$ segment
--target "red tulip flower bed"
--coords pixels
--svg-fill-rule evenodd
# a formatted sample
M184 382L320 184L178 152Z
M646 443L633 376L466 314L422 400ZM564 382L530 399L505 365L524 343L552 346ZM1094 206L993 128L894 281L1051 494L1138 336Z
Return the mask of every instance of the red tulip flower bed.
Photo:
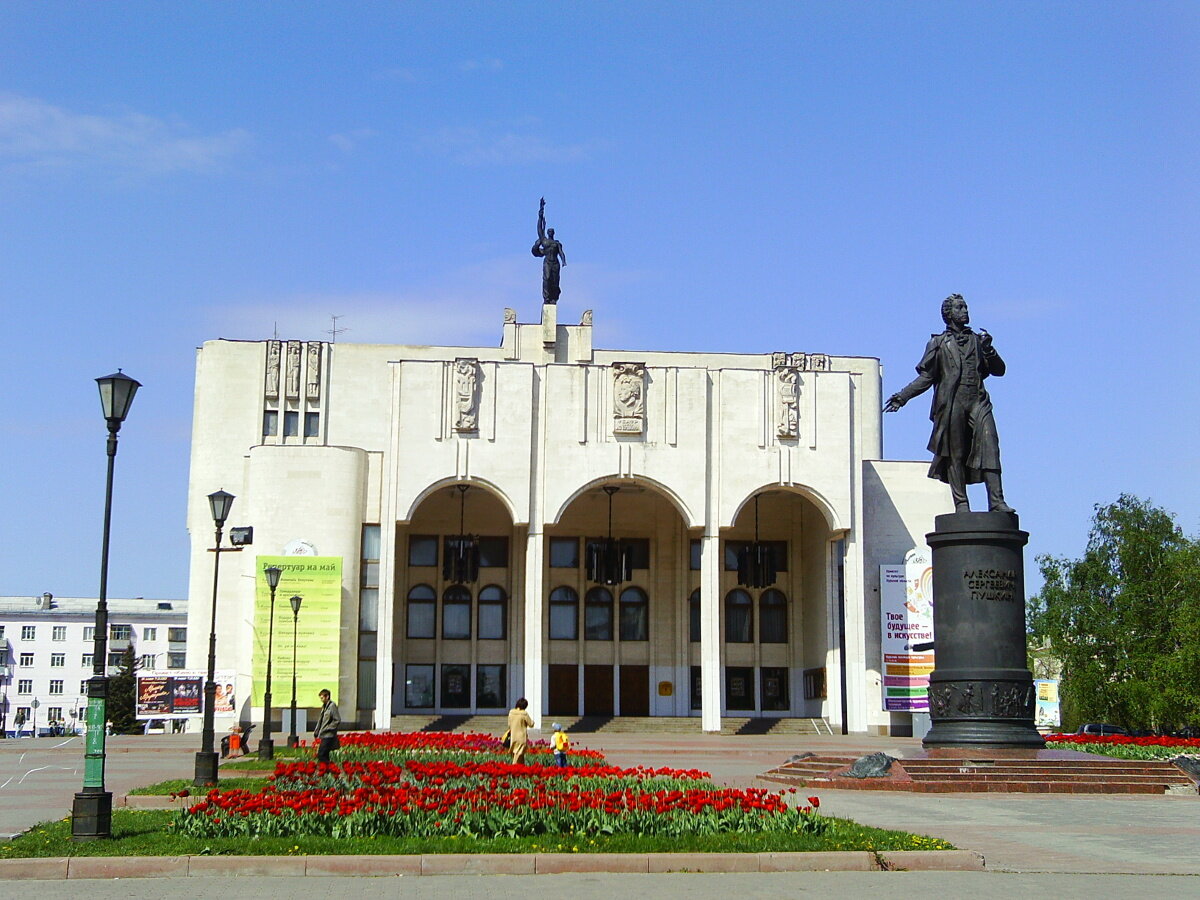
M1163 736L1135 737L1123 735L1109 735L1047 734L1047 746L1053 749L1078 750L1126 759L1168 759L1184 754L1200 754L1200 739L1175 738Z
M214 790L198 803L178 814L177 832L205 838L314 835L345 838L385 835L396 837L517 837L533 835L602 835L635 834L665 836L775 832L820 834L828 827L813 796L805 806L789 806L781 793L716 787L702 771L640 767L629 770L604 764L601 753L576 750L570 768L504 762L504 747L486 735L422 734L347 735L342 742L345 756L357 757L337 764L279 763L270 785L261 792Z

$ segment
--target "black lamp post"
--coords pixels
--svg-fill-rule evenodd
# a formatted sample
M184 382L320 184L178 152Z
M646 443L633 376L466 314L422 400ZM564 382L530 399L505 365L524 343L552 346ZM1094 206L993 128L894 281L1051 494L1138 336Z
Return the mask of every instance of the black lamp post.
M119 371L115 374L96 379L109 434L107 441L107 471L102 543L99 595L95 617L94 635L93 674L88 683L87 732L85 748L85 768L83 789L74 795L72 810L72 839L78 841L96 840L111 837L112 793L106 791L104 782L106 710L108 690L107 663L108 613L106 600L113 480L118 432L128 413L140 383Z
M273 759L272 721L272 667L273 645L273 625L275 597L282 570L276 566L270 566L264 570L270 592L269 633L264 704L263 738L259 741L258 752L259 758L263 760Z
M291 729L287 744L289 748L299 747L299 738L297 732L296 715L297 717L296 666L297 636L298 616L303 598L299 595L293 595L290 599L290 603L293 614L293 641L292 668L291 717Z
M223 528L235 496L223 490L208 495L212 517L215 525L214 570L207 675L204 691L204 707L202 737L202 747L195 757L194 785L200 787L217 783L218 756L215 750L214 721L215 708L216 622L218 576Z

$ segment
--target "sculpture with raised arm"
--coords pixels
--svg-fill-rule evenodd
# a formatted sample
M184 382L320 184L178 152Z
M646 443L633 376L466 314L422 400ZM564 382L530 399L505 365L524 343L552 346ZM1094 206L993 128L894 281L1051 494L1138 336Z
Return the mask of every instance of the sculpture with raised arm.
M930 417L934 428L927 448L934 454L928 476L949 483L956 512L969 512L966 484L982 482L986 484L989 512L1014 512L1005 502L1002 489L999 444L991 400L984 386L985 377L1005 375L1006 365L992 345L992 338L985 330L973 331L969 326L968 304L960 294L952 294L943 301L941 310L946 331L931 336L917 369L918 377L887 400L883 411L894 412L931 387L934 391Z
M546 200L542 197L540 203L537 228L538 232L538 240L533 244L531 252L534 256L543 258L543 298L545 303L557 303L560 295L560 268L566 265L566 259L562 244L555 239L555 232L553 228L546 230L544 209Z

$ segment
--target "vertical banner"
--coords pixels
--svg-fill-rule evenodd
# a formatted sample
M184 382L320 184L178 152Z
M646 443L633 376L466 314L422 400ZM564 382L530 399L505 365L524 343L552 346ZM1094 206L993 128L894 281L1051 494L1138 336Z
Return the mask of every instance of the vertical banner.
M272 683L272 706L278 709L290 705L292 672L293 620L290 598L298 594L302 599L297 625L296 677L298 706L316 706L318 690L328 689L337 703L341 633L342 557L298 556L258 556L257 560L253 650L253 706L262 706L265 691L271 593L263 570L273 565L283 570L276 591Z
M1035 726L1040 729L1058 729L1061 724L1060 713L1059 684L1058 680L1034 680L1036 694L1035 713Z
M912 645L933 641L933 603L931 558L927 549L913 549L906 554L903 566L885 565L880 567L881 631L883 670L883 704L886 711L923 712L928 710L927 694L930 674L934 668L933 650L915 651Z

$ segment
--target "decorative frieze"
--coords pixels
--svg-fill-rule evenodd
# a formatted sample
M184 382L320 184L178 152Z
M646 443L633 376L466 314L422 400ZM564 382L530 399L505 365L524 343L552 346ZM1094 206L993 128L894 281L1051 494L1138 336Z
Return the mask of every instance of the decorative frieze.
M612 367L613 374L614 434L642 434L645 430L645 387L646 371L645 366L639 363L614 363Z
M321 384L321 370L322 342L309 342L307 346L306 391L307 400L319 400Z
M479 411L479 364L476 358L457 358L454 364L454 387L452 399L452 414L454 430L461 433L473 433L478 431Z
M282 348L280 340L269 340L267 344L267 349L265 379L265 395L270 398L277 398L279 393L281 366L281 358Z
M784 368L791 368L801 371L830 371L830 357L826 354L814 354L799 352L774 352L772 356L772 366L777 369Z

